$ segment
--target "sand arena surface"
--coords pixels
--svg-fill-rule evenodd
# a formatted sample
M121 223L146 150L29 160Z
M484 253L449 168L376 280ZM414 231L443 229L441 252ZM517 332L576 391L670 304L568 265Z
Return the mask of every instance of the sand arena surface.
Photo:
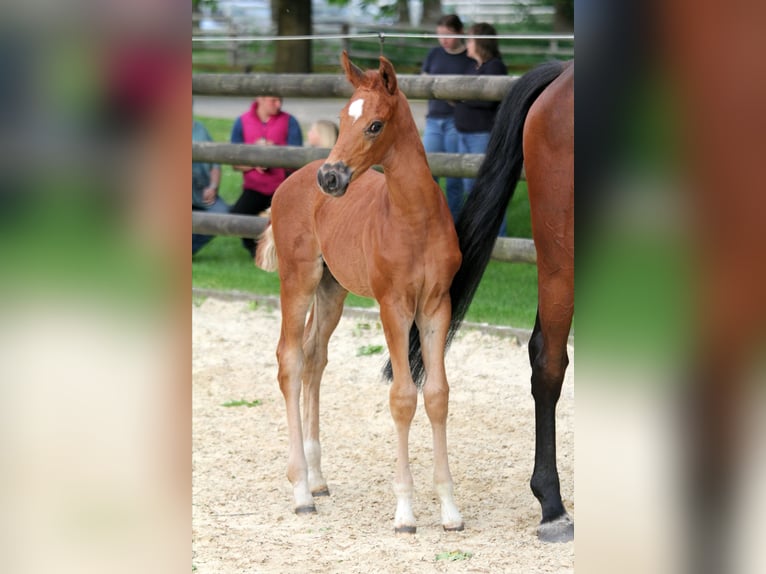
M379 374L386 354L358 355L360 347L386 344L378 320L345 315L330 342L329 361L321 387L321 434L324 471L332 496L316 499L318 514L298 517L292 511L292 489L286 477L287 429L284 404L277 382L276 348L281 320L279 310L267 304L207 298L193 305L193 566L198 573L315 573L504 572L574 572L574 543L542 544L534 533L540 518L539 505L528 487L534 457L534 406L530 391L527 351L515 338L466 329L458 333L445 361L451 389L448 428L449 453L457 503L465 521L465 532L449 533L442 531L438 500L432 488L432 432L420 397L410 436L411 467L415 484L413 507L419 528L415 535L395 535L393 529L395 498L391 487L395 462L395 432L388 406L388 387ZM573 492L574 367L571 361L557 411L558 463L564 504L575 519ZM256 406L225 407L221 404L242 399L261 402ZM439 555L456 551L461 560L437 559Z

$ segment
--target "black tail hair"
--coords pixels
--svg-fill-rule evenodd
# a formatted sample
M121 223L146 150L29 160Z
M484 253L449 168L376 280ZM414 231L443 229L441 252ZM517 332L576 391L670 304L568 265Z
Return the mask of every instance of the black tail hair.
M450 291L452 306L452 315L447 340L448 346L460 326L471 303L490 258L506 209L520 177L523 164L523 150L522 143L523 129L527 114L533 103L545 88L560 75L565 65L558 61L550 61L536 67L519 78L511 87L498 108L485 157L478 171L472 191L469 195L458 219L456 226L462 258L462 264L453 280ZM409 339L409 359L413 379L418 386L422 385L425 375L417 326L413 324ZM384 368L384 374L389 381L393 376L390 357Z

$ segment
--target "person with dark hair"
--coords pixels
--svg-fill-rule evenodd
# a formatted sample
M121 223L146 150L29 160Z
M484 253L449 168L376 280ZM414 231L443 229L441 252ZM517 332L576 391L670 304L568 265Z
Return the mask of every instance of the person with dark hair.
M454 102L438 99L431 99L428 103L428 109L423 137L423 144L426 152L435 152L458 153L457 133L454 119ZM423 74L444 74L463 75L468 65L472 63L468 56L462 37L439 37L439 46L430 50L424 62L421 70ZM455 219L463 202L463 186L461 178L446 178L446 195L451 213ZM463 31L463 25L459 17L453 13L441 17L437 22L436 33L440 35L460 35Z
M291 115L282 111L282 97L263 96L257 97L249 110L235 120L230 139L231 143L265 145L280 145L303 146L303 139L299 122ZM255 167L247 165L234 165L232 169L243 172L243 191L229 212L234 214L257 215L271 207L272 197L277 188L286 178L289 172L283 168ZM242 243L253 258L255 254L256 242L250 238L243 238Z
M456 129L458 133L458 153L485 153L497 109L500 102L481 100L465 100L456 103L454 113ZM467 53L471 60L470 65L464 70L464 74L477 75L507 75L507 68L502 60L497 39L485 36L496 36L496 29L488 23L477 23L468 28L466 44ZM464 178L460 207L473 186L474 178ZM504 219L498 236L504 236L506 231L506 219ZM472 35L484 37L471 38Z

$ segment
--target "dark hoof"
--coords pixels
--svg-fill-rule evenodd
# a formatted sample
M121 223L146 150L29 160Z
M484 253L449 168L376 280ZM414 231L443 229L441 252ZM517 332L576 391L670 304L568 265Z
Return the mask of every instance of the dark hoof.
M303 505L305 506L300 506L295 508L295 513L298 515L309 514L313 514L317 513L316 506L312 505Z
M312 496L315 497L319 497L330 496L330 492L328 488L326 487L324 488L316 491L312 491Z
M544 542L554 543L563 542L568 542L574 540L574 523L567 513L552 521L542 523L538 526L537 533L539 539Z
M400 527L396 527L395 529L395 533L415 534L416 532L416 526L402 526Z
M464 525L462 522L459 526L451 527L443 526L444 531L449 532L456 532L463 531L464 529Z

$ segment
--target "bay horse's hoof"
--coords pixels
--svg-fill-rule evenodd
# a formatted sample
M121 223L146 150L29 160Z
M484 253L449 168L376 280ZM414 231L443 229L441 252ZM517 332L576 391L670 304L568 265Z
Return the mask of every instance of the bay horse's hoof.
M329 488L325 487L316 491L312 491L312 495L313 497L317 497L330 496L330 493Z
M463 531L464 529L464 523L462 523L457 526L449 526L449 527L445 525L443 527L444 531L449 532L456 532Z
M297 515L310 514L315 514L317 511L315 505L304 505L295 508L295 512Z
M567 513L560 517L551 521L542 523L538 526L537 533L538 537L541 541L550 543L567 542L574 540L574 523Z
M398 527L395 527L395 533L414 534L416 533L416 526L402 526Z

